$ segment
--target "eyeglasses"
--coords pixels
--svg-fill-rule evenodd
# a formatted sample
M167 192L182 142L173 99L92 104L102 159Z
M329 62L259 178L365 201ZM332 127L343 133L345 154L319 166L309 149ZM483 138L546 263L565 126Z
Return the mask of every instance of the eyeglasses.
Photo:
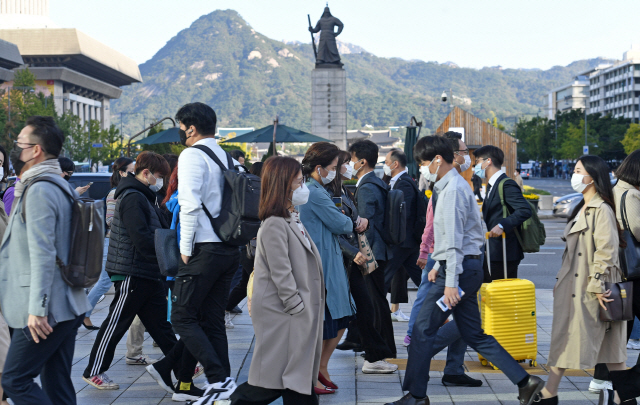
M453 151L456 153L460 153L462 155L469 155L469 149L463 149L465 150L461 150Z
M30 147L32 147L38 144L34 143L30 143L22 142L15 140L17 141L13 141L15 146L20 144L26 145L30 145ZM24 149L26 148L21 148Z

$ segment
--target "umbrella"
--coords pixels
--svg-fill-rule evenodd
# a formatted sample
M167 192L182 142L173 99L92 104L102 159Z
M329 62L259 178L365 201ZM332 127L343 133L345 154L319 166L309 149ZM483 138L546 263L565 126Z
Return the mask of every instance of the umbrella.
M145 144L149 145L167 143L171 143L180 142L179 131L179 127L173 127L166 130L157 133L142 139L133 143L137 145Z
M413 116L411 121L416 122L417 126L408 126L406 131L404 151L407 158L407 166L408 174L413 178L419 178L417 164L415 160L413 151L418 138L419 134L420 133L415 130L423 124L417 122Z
M276 143L301 143L324 142L332 142L330 140L302 131L283 125L277 125L276 132ZM269 126L226 140L223 142L236 143L269 143L273 142L274 125L269 125Z

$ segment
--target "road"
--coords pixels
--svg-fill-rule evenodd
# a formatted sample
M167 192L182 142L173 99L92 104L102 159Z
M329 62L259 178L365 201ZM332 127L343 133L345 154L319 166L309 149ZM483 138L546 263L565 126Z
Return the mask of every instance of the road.
M571 187L570 180L564 180L552 178L553 179L543 178L532 178L528 180L523 180L524 184L535 188L548 191L554 196L560 197L567 194L575 193Z
M546 231L546 244L542 246L539 253L527 253L519 268L518 273L519 278L528 279L534 282L537 289L551 289L555 285L556 277L561 265L565 244L560 238L562 236L566 223L566 219L551 219L547 220L542 220Z

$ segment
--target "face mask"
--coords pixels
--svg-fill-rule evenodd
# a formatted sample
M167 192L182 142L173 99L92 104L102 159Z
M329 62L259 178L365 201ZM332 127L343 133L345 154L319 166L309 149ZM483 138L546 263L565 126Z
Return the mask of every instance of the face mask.
M69 181L71 176L67 174L65 174L64 177L65 180L68 181Z
M20 148L16 143L10 153L10 160L15 171L17 176L20 176L25 165L25 164L34 159L34 158L28 159L30 160L24 161L20 160L20 156L23 150L33 148L33 145L28 148Z
M302 186L294 190L292 195L291 202L294 206L298 206L306 204L308 200L310 192L306 184L302 184Z
M429 169L432 163L433 165L434 161L433 161L427 166L422 166L420 167L420 171L423 176L428 181L432 183L436 182L437 180L437 173L439 169L439 165L435 173L431 173ZM436 162L437 163L441 162L439 158Z
M357 170L355 170L355 166L356 162L352 161L350 161L349 164L352 170L352 177L356 177L356 176L359 171L363 166L362 166Z
M383 169L385 175L390 176L391 176L392 172L392 170L388 165L384 164Z
M149 186L152 191L157 192L163 187L163 178L159 178L159 179L152 175L156 180L156 184L152 185Z
M484 178L485 176L485 169L482 169L482 163L484 162L479 162L474 168L474 174L481 178Z
M470 168L471 164L471 159L469 155L465 155L463 156L464 160L464 162L462 165L458 165L460 166L460 171L463 172L464 172Z
M321 178L323 184L326 185L332 182L334 179L336 175L336 171L328 171L328 173L327 177L322 177L322 175L320 173L320 169L318 169L318 174Z
M179 129L179 132L180 142L183 146L187 146L186 143L187 139L188 139L186 131Z
M583 180L586 175L574 173L572 176L571 181L571 185L574 190L579 193L581 193L591 184L593 184L593 180L591 183L587 184L583 183Z
M347 166L346 164L346 169L345 173L342 174L343 177L347 179L351 179L353 176L353 169L351 165L349 163Z
M4 178L4 171L3 167L0 167L0 179Z

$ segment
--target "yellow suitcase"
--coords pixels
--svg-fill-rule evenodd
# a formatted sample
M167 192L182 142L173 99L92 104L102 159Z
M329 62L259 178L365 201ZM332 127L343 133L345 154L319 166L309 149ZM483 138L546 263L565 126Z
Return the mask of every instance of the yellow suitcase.
M487 335L492 335L515 360L522 362L528 360L531 367L537 366L537 332L535 286L532 281L521 279L506 279L507 274L506 265L505 233L502 237L503 243L503 255L505 279L483 284L478 294L478 299L482 322L482 327ZM479 354L480 361L485 366L490 364L487 360ZM487 242L487 261L491 273L489 249ZM485 237L489 238L489 232ZM491 364L492 368L497 368Z

